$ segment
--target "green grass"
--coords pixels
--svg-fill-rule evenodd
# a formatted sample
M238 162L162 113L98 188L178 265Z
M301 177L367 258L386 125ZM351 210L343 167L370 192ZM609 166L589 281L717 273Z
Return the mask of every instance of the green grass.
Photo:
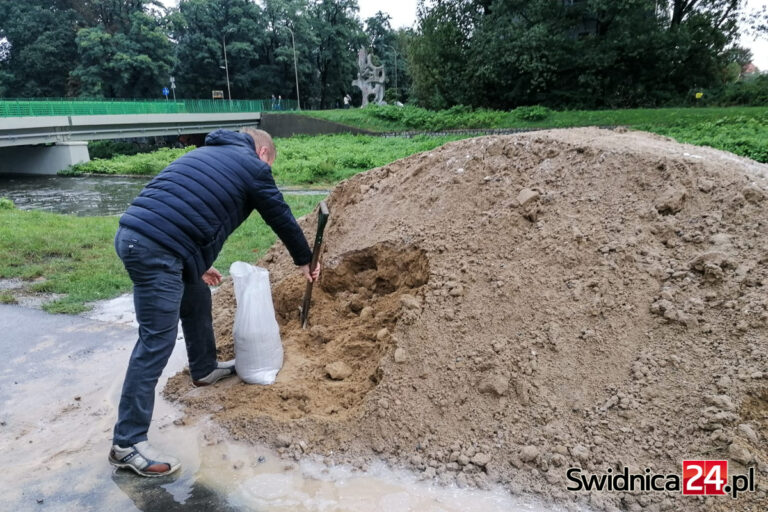
M19 278L30 281L27 288L31 292L64 294L64 297L44 305L46 311L54 313L78 313L88 309L86 302L111 298L131 290L131 282L113 248L113 239L118 223L118 217L79 217L35 211L0 210L0 268L0 278ZM226 275L231 263L236 260L255 261L263 251L273 244L276 237L258 215L254 214L234 232L225 245L215 264ZM323 196L294 196L285 197L297 217L310 212ZM9 303L14 301L12 292L4 292L0 297L0 302ZM43 281L32 281L42 277Z
M656 126L675 126L701 122L713 122L728 116L758 117L768 115L768 107L732 107L684 108L571 111L549 111L549 115L541 119L529 119L525 113L532 107L524 107L512 111L472 110L466 107L458 107L436 112L409 106L403 107L386 106L358 109L315 111L303 111L302 114L374 131L398 131L421 130L426 131L473 128L559 128L563 127L620 125L625 126L651 125Z
M68 296L48 304L45 309L52 312L72 313L84 310L83 302L113 297L130 287L130 282L114 252L112 242L117 224L117 217L79 217L51 214L37 211L1 210L0 215L0 253L4 254L0 262L0 277L30 280L42 277L46 280L29 285L31 291L43 293L62 293Z
M273 169L273 173L278 184L282 186L315 186L326 187L359 172L383 165L412 154L433 149L450 141L458 139L462 136L442 136L438 137L420 136L412 138L396 137L389 138L349 135L329 135L325 136L300 136L275 140L278 156ZM154 152L127 156L119 156L109 160L95 159L90 162L75 165L60 174L76 175L81 173L136 175L153 175L159 173L172 161L191 149L169 149L165 148Z
M672 137L679 141L699 145L705 145L732 152L768 164L768 107L675 108L590 111L570 111L556 112L540 107L523 107L510 112L479 110L457 107L442 112L433 112L413 107L390 107L310 112L306 114L372 130L386 131L420 130L435 131L474 128L561 128L585 126L627 126L634 129L649 131Z
M384 165L419 152L431 150L448 142L462 138L462 136L419 136L412 138L396 137L386 138L358 135L326 135L322 136L301 136L276 140L278 155L273 168L273 173L278 184L288 186L297 185L301 186L324 185L329 186L360 172Z
M708 146L727 151L764 163L768 163L768 113L761 116L729 116L710 121L665 126L639 125L635 128L671 137L680 142Z
M8 292L4 292L0 293L0 304L17 304L17 301L13 294L12 294Z
M340 110L319 110L315 111L307 110L302 111L300 114L326 120L374 132L405 131L409 129L400 122L386 119L382 119L371 115L369 109L352 108Z

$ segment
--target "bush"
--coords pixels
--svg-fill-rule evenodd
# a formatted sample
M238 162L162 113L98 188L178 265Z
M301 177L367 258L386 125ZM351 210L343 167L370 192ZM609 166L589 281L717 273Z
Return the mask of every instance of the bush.
M78 175L86 173L101 174L136 175L155 175L161 171L173 161L194 148L189 147L179 149L163 148L151 153L143 153L127 156L123 155L108 159L95 159L85 163L76 164L58 173L61 175Z
M719 103L726 106L739 105L768 106L768 74L764 74L757 76L744 79L728 85L723 92L722 96Z
M372 116L384 120L400 123L410 130L439 131L456 129L487 128L498 126L504 119L505 112L482 109L474 110L470 107L462 105L457 105L448 109L437 111L433 111L413 106L398 107L392 106L373 106L366 109Z
M538 105L526 106L516 108L512 111L516 118L522 121L533 122L545 120L552 115L552 110L547 107Z
M736 81L717 88L702 90L697 89L689 92L687 99L687 104L701 107L722 106L728 107L733 106L768 106L768 74L762 74L744 77ZM700 100L695 98L695 92L703 92L703 96Z
M106 140L100 140L98 141L92 141L88 143L88 148L89 154L92 159L108 159L120 155L133 155L141 152L139 145L135 143Z
M0 198L0 210L10 210L15 209L15 205L11 199L6 198L2 197L4 198Z

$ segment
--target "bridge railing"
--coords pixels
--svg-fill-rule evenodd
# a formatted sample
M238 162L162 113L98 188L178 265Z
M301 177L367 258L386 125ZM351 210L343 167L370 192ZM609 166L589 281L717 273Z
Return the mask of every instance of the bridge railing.
M296 101L284 99L278 100L179 100L109 99L69 99L65 98L55 99L50 98L40 99L0 99L0 117L55 116L102 115L196 113L257 112L287 110L296 110Z

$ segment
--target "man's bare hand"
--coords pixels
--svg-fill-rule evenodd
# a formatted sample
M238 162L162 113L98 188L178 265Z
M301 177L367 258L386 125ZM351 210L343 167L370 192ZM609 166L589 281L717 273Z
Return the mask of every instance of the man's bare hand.
M211 267L202 275L202 279L207 285L212 286L216 286L220 284L222 279L222 275L218 270L213 267Z
M321 265L318 261L316 268L310 275L309 265L301 265L300 269L302 273L308 282L313 282L317 280L320 274L320 269Z

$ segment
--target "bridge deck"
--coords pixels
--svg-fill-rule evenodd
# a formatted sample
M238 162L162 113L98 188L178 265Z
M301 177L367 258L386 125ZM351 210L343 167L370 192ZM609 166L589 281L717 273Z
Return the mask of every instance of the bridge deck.
M261 112L250 112L230 113L139 114L117 115L44 116L38 117L8 117L0 119L0 147L20 146L72 141L174 135L193 133L206 133L219 128L238 128L244 125L258 125L261 119Z

